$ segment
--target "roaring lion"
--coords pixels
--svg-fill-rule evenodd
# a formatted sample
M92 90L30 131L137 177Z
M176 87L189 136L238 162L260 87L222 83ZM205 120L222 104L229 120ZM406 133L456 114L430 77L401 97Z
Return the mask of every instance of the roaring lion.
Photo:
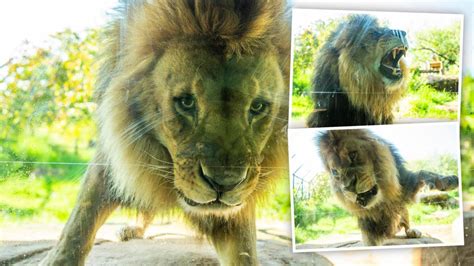
M109 26L105 34L106 42L96 95L98 104L99 136L97 152L87 171L78 200L56 246L42 263L49 265L83 264L93 244L96 232L113 210L120 205L138 208L143 214L141 226L129 230L132 236L140 236L151 221L154 213L183 209L185 219L200 233L206 236L214 246L222 264L257 264L255 210L256 201L261 199L272 183L286 171L287 159L287 145L286 134L288 107L290 24L286 5L283 1L251 0L150 0L146 1L122 1L118 16Z
M421 238L421 232L415 229L410 228L408 211L406 206L415 200L415 196L424 185L428 185L430 189L446 190L457 189L459 181L457 176L444 176L427 171L411 172L405 166L402 158L395 147L385 140L364 129L354 129L352 130L333 130L324 132L316 137L317 145L319 147L320 155L327 170L330 174L331 185L337 199L341 202L342 206L358 218L358 223L362 233L362 238L365 245L382 245L385 240L392 237L403 227L408 238Z
M406 32L380 26L375 18L367 15L352 15L345 21L341 22L318 52L312 88L312 97L314 104L314 110L310 115L307 121L308 127L321 127L384 124L393 123L393 107L401 98L406 86L409 70L403 58L408 48L408 42L406 38Z

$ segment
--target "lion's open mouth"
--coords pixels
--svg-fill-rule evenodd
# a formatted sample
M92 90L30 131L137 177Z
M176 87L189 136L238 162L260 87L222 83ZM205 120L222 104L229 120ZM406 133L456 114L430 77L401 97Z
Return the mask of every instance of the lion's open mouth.
M374 185L371 189L365 192L357 194L356 202L362 207L366 207L371 200L378 192L378 186L376 185Z
M386 77L393 80L397 80L401 78L403 74L400 65L400 59L404 56L406 55L406 50L407 52L408 47L404 46L399 46L392 49L382 58L379 69L382 74Z

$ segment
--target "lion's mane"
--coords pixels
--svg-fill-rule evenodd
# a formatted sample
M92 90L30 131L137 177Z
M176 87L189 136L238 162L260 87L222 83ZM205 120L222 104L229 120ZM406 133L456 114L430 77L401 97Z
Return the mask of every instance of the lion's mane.
M136 108L133 101L149 93L146 88L152 86L146 78L167 49L179 43L201 43L208 46L214 53L222 54L225 58L262 54L272 49L279 57L280 69L287 85L289 77L289 30L285 4L281 1L235 1L231 0L213 1L162 0L158 1L123 1L115 20L109 26L104 35L106 46L102 61L97 90L98 112L100 130L99 151L103 158L103 163L109 164L114 188L117 196L139 207L164 209L175 206L176 196L173 190L173 174L154 170L143 166L151 165L169 167L172 162L169 151L152 136L141 131L146 127L140 119L150 107ZM283 104L263 157L260 167L275 169L275 173L261 178L253 197L257 198L265 191L272 178L279 175L277 170L284 169L287 162L286 139L285 133L287 112L287 104Z
M365 129L354 129L352 130L337 130L327 131L317 137L317 143L323 163L331 174L331 183L333 191L343 207L356 216L363 234L370 236L368 243L372 245L380 245L383 240L394 236L405 223L409 227L408 213L406 205L413 202L417 193L425 184L420 175L405 169L405 162L399 154L395 146ZM347 197L343 188L337 183L337 178L350 181L354 186L356 193L368 191L373 185L377 185L378 193L375 204L367 208L362 207ZM351 157L347 154L358 154ZM350 168L358 170L351 172ZM338 169L338 173L334 172Z
M383 39L381 32L385 32L391 30L379 25L375 18L367 15L352 15L338 25L319 50L316 59L314 77L312 84L312 97L314 104L314 111L310 115L307 122L309 127L348 126L353 125L382 124L393 123L393 108L400 99L404 91L406 84L409 70L402 58L400 59L401 79L393 81L382 76L378 67L384 55L390 52L390 48L382 48L387 41Z

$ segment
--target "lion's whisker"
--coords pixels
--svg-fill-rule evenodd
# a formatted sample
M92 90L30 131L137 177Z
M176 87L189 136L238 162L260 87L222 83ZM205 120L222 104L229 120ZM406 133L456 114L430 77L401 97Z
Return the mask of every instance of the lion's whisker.
M164 164L173 165L173 163L171 162L165 161L157 158L148 152L149 151L144 150L142 151L153 159L159 162Z

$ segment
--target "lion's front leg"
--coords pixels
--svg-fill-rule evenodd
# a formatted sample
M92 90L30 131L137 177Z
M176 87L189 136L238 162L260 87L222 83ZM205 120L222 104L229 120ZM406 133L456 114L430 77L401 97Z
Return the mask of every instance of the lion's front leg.
M405 207L402 211L401 216L400 226L404 228L407 238L420 238L422 235L421 231L418 230L413 228L410 228L409 215L409 213L407 209Z
M96 232L110 214L118 205L111 197L107 182L107 175L104 170L104 166L91 165L88 170L76 204L61 234L59 241L54 248L50 251L45 259L40 263L43 265L83 265L86 257L93 245Z
M362 241L365 246L379 246L383 244L384 240L384 232L383 228L386 226L379 221L376 221L378 222L369 219L365 219L359 218L358 221L359 226L361 230L362 237Z
M144 237L145 233L146 230L153 221L153 220L155 213L153 210L138 210L136 225L132 226L126 226L120 229L119 233L118 231L118 236L121 241L127 241L133 239L141 239Z
M255 206L248 206L235 217L227 219L219 218L215 218L213 222L214 226L212 232L208 235L218 254L220 263L223 265L258 265L256 246L256 231L255 210Z

